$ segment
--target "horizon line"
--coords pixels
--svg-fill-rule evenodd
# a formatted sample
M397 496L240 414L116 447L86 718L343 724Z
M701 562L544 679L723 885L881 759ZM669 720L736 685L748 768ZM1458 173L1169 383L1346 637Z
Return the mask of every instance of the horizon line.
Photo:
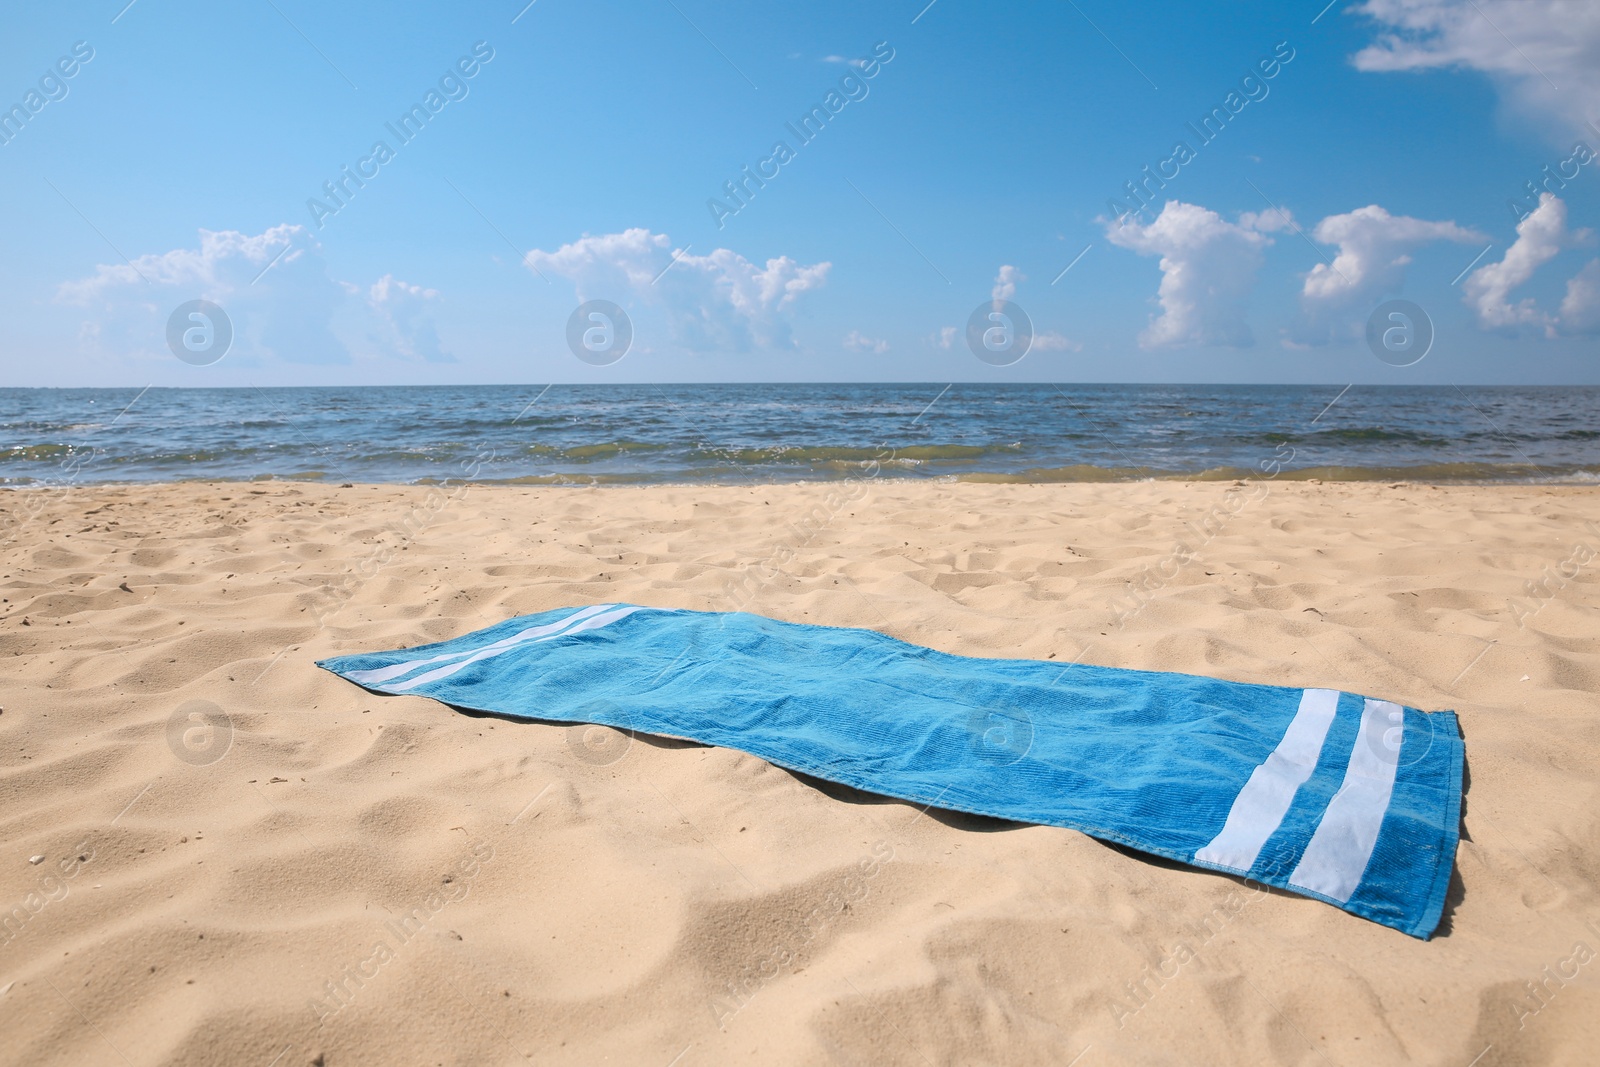
M150 390L191 391L345 389L509 389L570 387L583 388L717 386L735 387L752 386L814 387L831 386L979 386L1012 388L1028 386L1126 387L1149 388L1332 388L1439 389L1460 388L1547 389L1600 387L1600 381L1586 382L1579 381L1538 383L1470 382L1412 383L1374 382L1235 382L1174 381L1146 382L1044 380L1017 382L973 380L922 379L875 381L658 381L612 382L370 383L289 385L164 385L160 384L92 386L74 385L0 385L0 393L32 391L114 391L138 388Z

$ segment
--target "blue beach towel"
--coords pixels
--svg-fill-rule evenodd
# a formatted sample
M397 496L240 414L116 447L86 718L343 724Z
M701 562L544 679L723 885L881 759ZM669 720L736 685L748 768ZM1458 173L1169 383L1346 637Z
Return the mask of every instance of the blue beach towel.
M1439 923L1457 844L1464 750L1454 716L1327 689L1296 689L1175 674L1025 660L965 658L908 644L873 631L788 623L744 613L713 613L612 604L555 610L507 622L439 644L323 660L319 665L376 693L424 695L454 706L539 720L592 723L739 749L783 767L863 790L941 808L1067 828L1191 865L1237 874L1326 902L1417 937L1429 938Z

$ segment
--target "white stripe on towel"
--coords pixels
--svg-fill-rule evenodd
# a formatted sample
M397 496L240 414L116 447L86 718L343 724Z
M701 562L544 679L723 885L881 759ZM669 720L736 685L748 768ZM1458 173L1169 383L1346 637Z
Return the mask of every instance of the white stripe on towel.
M612 609L618 605L607 604L588 607L576 612L557 622L527 629L480 649L459 649L426 658L411 660L381 668L348 672L346 677L359 684L373 684L385 682L427 665L470 655L474 652L507 648L519 643L559 631L581 620Z
M1340 790L1336 793L1289 881L1292 887L1316 892L1341 903L1347 902L1361 882L1389 806L1398 762L1398 749L1403 742L1404 712L1397 704L1367 698L1354 748ZM1389 726L1399 726L1399 744L1390 750L1386 733Z
M399 683L386 687L391 692L405 692L417 686L450 676L475 662L504 654L514 646L502 647L491 646L455 663L440 667ZM550 634L524 643L538 643L572 635L584 631L601 628L642 609L636 606L625 606L604 614L593 616L559 633Z
M1337 708L1340 692L1323 689L1304 690L1297 712L1276 748L1253 772L1234 802L1223 827L1213 840L1195 853L1194 860L1248 872L1254 865L1263 846L1280 825L1301 785L1312 775Z

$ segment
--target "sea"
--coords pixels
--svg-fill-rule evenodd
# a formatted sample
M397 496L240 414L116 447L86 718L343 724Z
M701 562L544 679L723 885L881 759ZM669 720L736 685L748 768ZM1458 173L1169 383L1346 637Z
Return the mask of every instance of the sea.
M1600 480L1600 387L1459 387L898 383L894 384L773 384L330 387L207 389L0 389L0 487L206 480L288 480L345 483L667 484L793 482L871 477L1029 483L1260 478L1453 482L1594 483Z

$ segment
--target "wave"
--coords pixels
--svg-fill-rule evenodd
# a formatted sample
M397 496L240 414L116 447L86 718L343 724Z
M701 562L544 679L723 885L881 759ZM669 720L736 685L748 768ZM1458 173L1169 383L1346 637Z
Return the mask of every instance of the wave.
M900 481L919 476L981 484L1125 483L1159 481L1213 482L1404 482L1418 484L1600 484L1600 468L1468 462L1395 466L1318 466L1284 470L1273 476L1254 469L1225 466L1190 470L1084 464L1013 471L974 471L929 474L884 463L876 474L865 473L860 465L812 465L802 476L768 480L767 484L819 481ZM752 484L751 470L737 465L621 472L561 472L471 479L475 484L500 485ZM461 481L457 479L421 478L414 483L430 485Z
M1325 481L1366 482L1379 481L1439 484L1562 483L1592 484L1600 481L1600 466L1594 467L1464 462L1394 466L1315 466L1282 470L1274 476L1255 469L1226 466L1191 470L1076 465L1054 468L1032 468L1017 472L973 472L955 475L957 481L1017 484L1170 480L1183 481Z
M89 454L92 450L68 444L42 444L18 445L0 449L0 463L8 461L25 461L36 462L72 456L76 454Z
M1313 445L1322 444L1404 444L1435 448L1451 446L1459 442L1412 430L1378 427L1330 427L1309 432L1295 433L1273 433L1247 438L1251 443L1274 445L1281 443Z
M1335 387L949 385L942 383L868 385L359 387L264 390L37 391L0 389L0 486L281 478L304 481L454 484L465 475L520 484L609 484L803 482L869 477L1015 483L1261 479L1264 457L1297 465L1277 475L1283 480L1594 483L1600 463L1600 388L1359 388L1347 397Z
M993 455L1018 452L1020 445L1015 443L1003 446L983 446L950 444L905 446L893 448L886 444L871 447L786 445L738 448L730 447L700 447L689 451L690 458L719 460L743 466L758 466L766 464L839 464L863 465L876 461L881 464L940 461L970 461Z

